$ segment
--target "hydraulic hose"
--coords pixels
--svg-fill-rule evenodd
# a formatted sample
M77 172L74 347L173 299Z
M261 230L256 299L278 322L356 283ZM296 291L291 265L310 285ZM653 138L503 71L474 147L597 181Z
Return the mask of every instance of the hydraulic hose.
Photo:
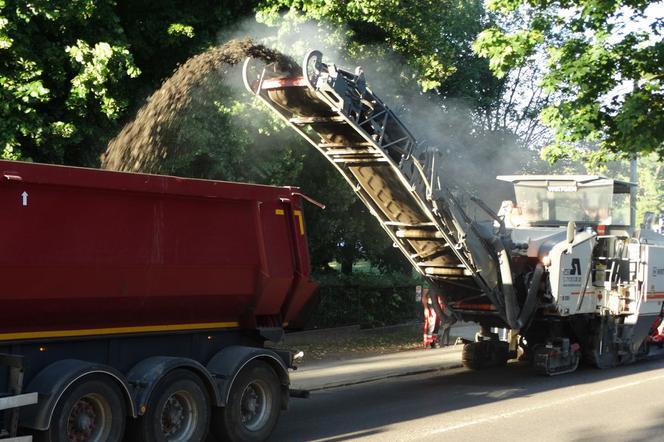
M440 290L436 285L432 285L427 294L428 299L430 300L434 310L438 316L442 321L444 317L450 316L456 320L458 319L453 311L446 306L445 312L443 311L438 301L438 295Z
M519 330L519 321L518 321L520 310L514 289L509 257L500 238L495 237L492 243L497 254L501 278L502 284L502 292L504 297L505 309L505 319L509 327L515 330Z
M530 317L537 307L537 296L541 280L544 273L544 268L542 264L538 263L535 269L528 289L526 298L522 309L517 321L520 330L529 321Z

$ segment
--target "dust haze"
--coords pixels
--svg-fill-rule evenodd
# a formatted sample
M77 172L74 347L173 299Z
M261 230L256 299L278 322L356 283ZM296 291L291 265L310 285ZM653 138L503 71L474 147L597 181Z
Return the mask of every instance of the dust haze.
M232 169L245 167L246 160L279 155L280 146L304 143L288 131L275 129L274 117L251 106L243 112L234 112L228 124L250 139L245 141L247 151L236 153L224 143L219 143L218 152L199 152L198 145L214 141L214 128L219 125L219 109L225 105L251 102L251 95L243 89L239 64L248 54L271 62L285 54L280 60L292 71L308 50L317 48L323 52L324 61L352 70L359 65L364 69L369 87L395 111L424 147L438 152L439 175L445 184L460 191L477 195L496 211L501 200L512 198L511 186L495 180L496 175L522 173L538 154L532 150L520 145L517 139L508 133L493 133L482 128L475 113L461 100L442 100L433 93L422 93L401 57L382 46L354 48L352 57L348 55L349 44L344 40L344 29L321 24L286 19L280 27L268 27L251 19L239 24L234 30L219 35L219 46L193 57L175 71L138 112L136 119L127 125L110 144L102 159L102 167L117 170L159 173L179 173L181 169L199 177L253 181L265 181L264 172L238 173ZM317 155L308 145L306 154ZM187 126L203 128L196 131ZM280 183L298 185L292 181Z
M513 133L493 133L482 128L475 113L461 100L442 100L434 93L422 93L415 80L415 76L407 67L404 59L384 46L364 46L360 49L354 47L352 56L348 54L349 43L344 40L345 30L325 24L308 22L289 22L277 29L269 28L254 22L246 22L240 27L239 34L229 34L230 38L245 34L250 35L267 45L282 51L299 62L310 49L320 49L325 63L333 63L352 72L356 66L361 66L364 70L369 88L394 110L420 142L422 146L439 153L439 175L447 185L458 191L460 195L472 194L481 198L494 210L498 209L502 200L513 198L512 185L495 180L497 175L525 173L537 161L539 168L546 168L535 150L521 146Z

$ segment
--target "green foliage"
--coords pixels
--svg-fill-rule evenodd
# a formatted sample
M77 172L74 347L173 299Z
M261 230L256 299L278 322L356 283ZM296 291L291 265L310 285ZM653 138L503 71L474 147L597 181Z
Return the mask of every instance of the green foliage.
M120 113L126 106L126 99L119 100L110 95L111 86L119 84L125 75L131 78L137 77L141 72L133 63L132 57L126 47L116 45L112 46L105 42L96 43L92 49L85 41L77 40L76 44L65 48L73 64L80 65L80 72L71 79L71 89L65 105L70 109L75 110L80 114L84 115L88 107L89 101L101 104L101 110L108 119L115 119L119 117Z
M103 122L118 118L128 100L125 81L139 75L113 12L114 2L85 0L63 1L39 1L30 3L8 0L0 3L0 84L1 88L0 121L0 145L3 157L14 159L24 157L45 161L65 161L78 142L88 137L98 137L106 131Z
M652 154L638 159L638 175L639 179L637 195L637 224L642 222L646 212L651 212L658 216L664 213L664 176L664 163L657 160L656 154Z
M173 23L168 26L167 33L173 36L183 36L189 38L193 38L195 35L194 28L191 26L178 23Z
M373 327L398 324L418 319L422 308L420 303L415 302L415 290L418 280L399 274L376 275L366 274L341 275L336 273L327 275L317 275L316 279L321 283L318 293L320 303L311 319L309 326L319 328L358 324L365 327Z
M523 64L535 53L535 47L543 41L543 35L540 31L525 29L516 31L511 34L507 34L497 27L492 27L481 32L473 45L473 49L480 55L490 60L490 67L499 77L503 77L516 66Z
M546 92L559 94L560 98L549 105L541 114L542 120L554 130L555 140L544 153L551 161L578 156L576 150L581 141L592 142L600 147L586 161L609 160L612 153L627 154L656 152L661 157L664 153L664 77L661 70L664 65L664 42L661 37L664 20L651 18L650 29L638 29L634 22L646 18L646 8L653 3L645 0L607 2L599 0L573 0L560 3L543 0L492 0L490 7L505 18L525 12L527 18L520 26L492 27L480 33L473 47L478 54L488 58L494 72L501 75L516 67L532 64L545 64L548 70L543 78L542 84Z
M325 23L344 30L343 37L350 42L349 51L355 58L360 58L369 46L379 45L400 56L403 63L409 67L423 90L427 91L441 87L444 81L460 69L459 60L473 58L469 51L472 38L481 28L483 17L482 1L475 0L449 1L423 0L407 2L388 0L348 0L338 1L316 0L263 0L259 6L258 19L269 24L276 24L286 11L290 17L297 16Z
M156 3L146 0L128 1L102 0L39 0L27 3L19 0L0 0L0 157L92 166L98 165L98 156L125 120L176 66L191 55L216 42L216 34L222 28L251 13L253 3L221 1L215 3L168 0Z

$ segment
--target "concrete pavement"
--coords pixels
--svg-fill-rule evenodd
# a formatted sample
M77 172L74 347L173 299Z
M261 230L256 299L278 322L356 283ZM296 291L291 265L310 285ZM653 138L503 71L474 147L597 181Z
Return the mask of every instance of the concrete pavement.
M364 383L389 378L456 368L461 367L461 345L436 349L430 349L412 350L389 354L353 359L344 361L322 362L309 364L291 373L291 388L302 389L313 391L342 386ZM452 327L451 336L458 336L472 340L479 327L473 324L463 324Z

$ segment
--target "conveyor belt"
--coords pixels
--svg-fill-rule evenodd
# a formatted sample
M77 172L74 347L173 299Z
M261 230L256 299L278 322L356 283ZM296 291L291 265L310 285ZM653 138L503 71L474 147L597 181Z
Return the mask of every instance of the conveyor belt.
M328 159L347 181L401 251L419 272L444 287L443 292L448 306L477 305L492 305L496 308L478 309L477 314L505 316L505 289L501 276L499 258L502 247L491 235L483 237L449 190L437 181L435 155L428 155L398 118L366 85L364 74L359 70L353 73L322 62L322 53L312 50L304 59L302 76L283 75L270 66L258 66L250 58L245 64L243 73L246 87Z

